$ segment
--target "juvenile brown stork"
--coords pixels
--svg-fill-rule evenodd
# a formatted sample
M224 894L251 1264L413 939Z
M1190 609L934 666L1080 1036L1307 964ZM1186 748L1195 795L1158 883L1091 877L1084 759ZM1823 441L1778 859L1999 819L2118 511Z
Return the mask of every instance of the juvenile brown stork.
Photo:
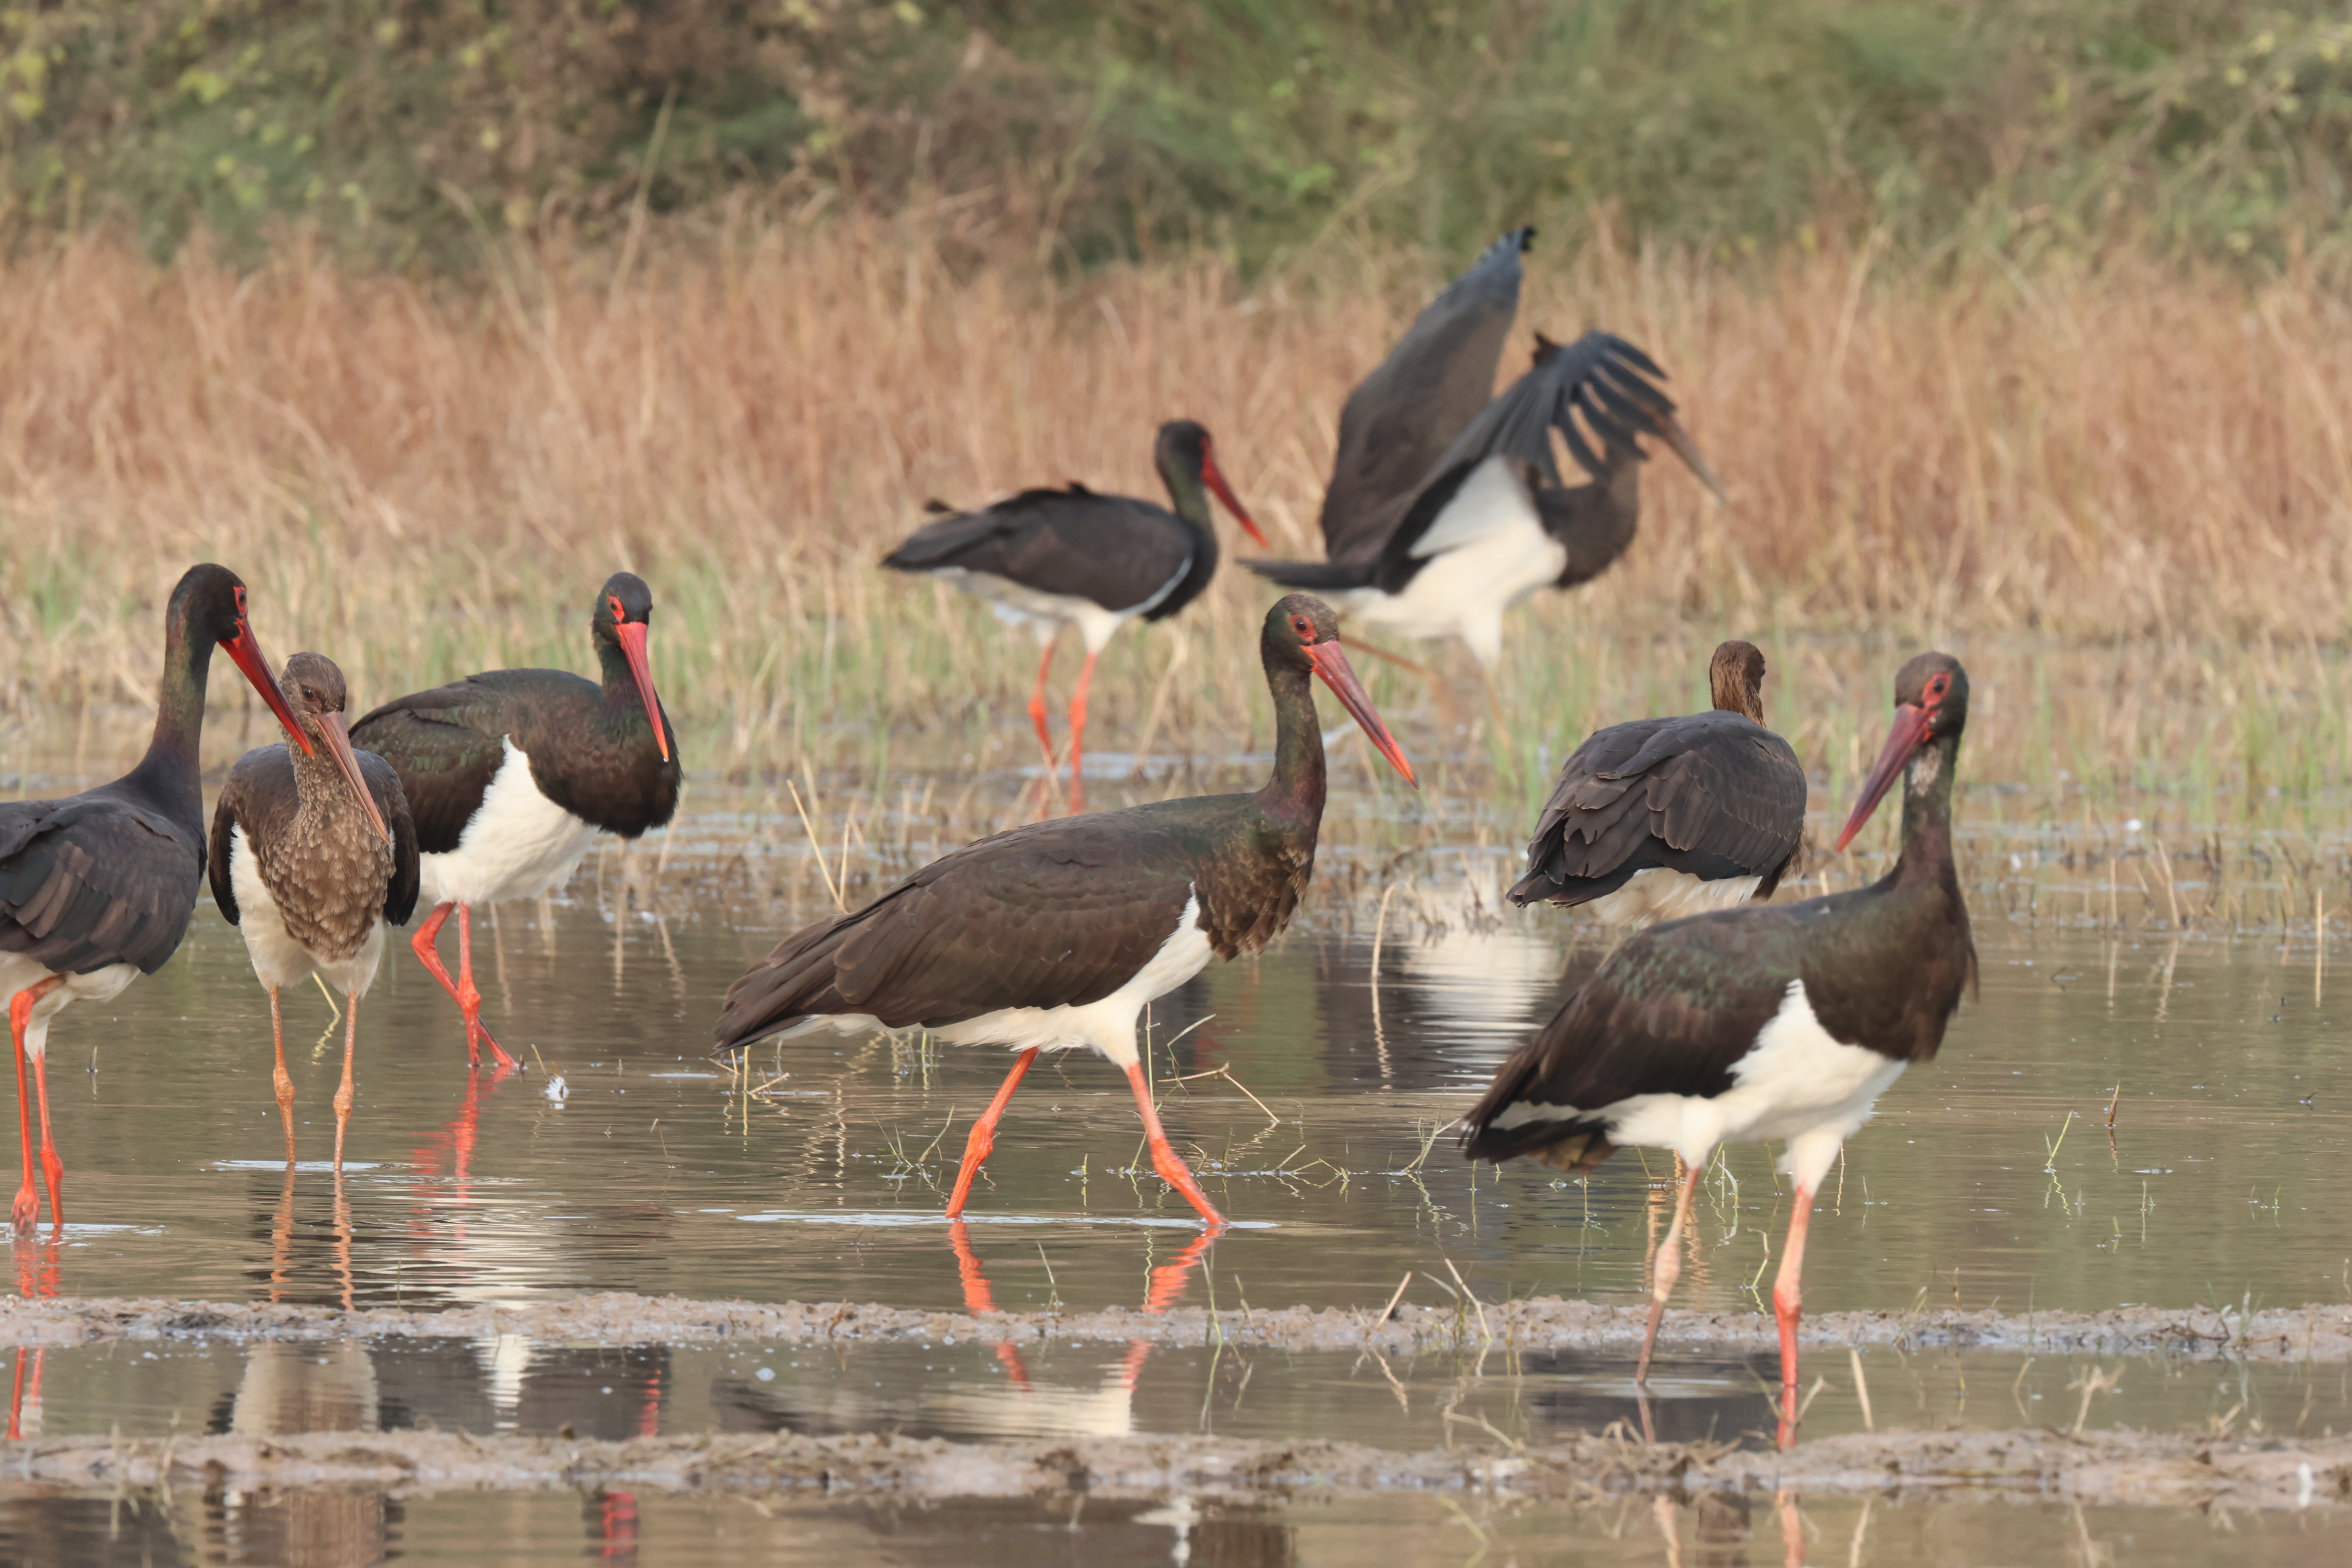
M417 957L460 1006L471 1063L487 1042L501 1076L517 1065L480 1021L481 995L472 977L470 913L474 906L535 896L565 884L600 831L632 839L672 819L682 779L674 732L656 696L649 664L650 589L639 577L623 571L607 579L592 609L591 633L601 668L601 684L553 668L492 671L384 703L351 726L351 740L392 764L413 816L420 851L419 894L434 910L410 942ZM460 926L460 975L453 982L436 952L437 934L454 909Z
M241 931L255 973L268 991L275 1051L274 1086L284 1123L289 1168L295 1160L294 1089L285 1064L279 990L318 974L344 997L345 1047L341 1081L333 1101L337 1120L334 1166L340 1172L352 1099L357 1012L381 959L384 923L405 924L416 902L419 882L418 839L397 773L375 753L353 750L344 717L347 692L341 670L324 656L305 652L289 658L280 683L311 750L302 752L281 743L251 751L240 758L217 800L211 827L209 881L219 911Z
M71 1001L110 1001L141 973L158 970L180 945L203 886L206 859L199 755L211 651L222 647L300 746L309 747L248 624L246 584L225 566L204 564L191 568L175 585L165 613L165 647L156 720L149 749L136 769L112 783L66 799L0 803L0 996L6 996L16 1061L24 1175L11 1215L18 1231L30 1229L38 1218L25 1065L31 1058L40 1104L41 1159L54 1226L62 1226L62 1163L50 1126L44 1068L48 1022Z
M1665 374L1642 350L1607 332L1593 331L1563 347L1538 337L1533 367L1472 421L1424 475L1398 522L1376 549L1319 563L1250 561L1248 568L1281 584L1323 594L1351 616L1418 639L1457 635L1489 672L1500 659L1503 613L1543 586L1569 589L1599 576L1630 548L1639 523L1640 435L1666 443L1721 501L1722 489L1676 418L1675 405L1656 384ZM1572 488L1563 486L1552 443L1555 431L1592 482Z
M1264 548L1267 542L1221 473L1208 431L1192 420L1179 420L1160 426L1154 458L1174 510L1140 499L1098 494L1073 482L1066 489L1028 489L978 511L960 512L931 503L942 514L910 536L881 562L891 570L935 577L990 601L994 614L1008 624L1030 626L1042 647L1037 680L1029 707L1050 779L1058 766L1047 723L1045 691L1055 642L1066 625L1079 627L1087 653L1068 710L1073 805L1083 802L1083 739L1091 679L1101 651L1119 627L1133 618L1160 621L1173 616L1207 588L1221 555L1207 496L1213 491L1252 540Z
M1531 246L1537 230L1524 226L1501 237L1423 309L1381 363L1351 391L1340 413L1334 464L1318 517L1328 562L1372 560L1402 519L1433 465L1493 398L1496 376L1517 308L1523 274L1520 258Z
M1276 717L1276 763L1266 785L1252 794L1172 799L1110 813L1054 819L998 834L949 854L857 910L815 924L790 938L731 986L715 1032L719 1056L766 1038L825 1027L856 1030L926 1028L948 1045L998 1045L1020 1051L1005 1081L970 1133L947 1214L960 1215L1009 1099L1041 1050L1092 1047L1126 1072L1139 1106L1156 1171L1213 1226L1221 1217L1165 1137L1137 1050L1136 1024L1147 1004L1189 982L1212 958L1257 952L1286 925L1310 877L1326 792L1325 761L1310 681L1320 678L1376 746L1410 783L1412 771L1347 661L1329 606L1297 594L1276 603L1264 623L1259 648Z
M1790 743L1763 726L1764 655L1751 644L1733 639L1717 647L1708 668L1714 711L1616 724L1596 731L1567 759L1528 849L1528 872L1507 895L1520 906L1540 899L1563 907L1581 905L1608 923L1635 926L1770 899L1801 848L1807 796L1806 776Z
M1795 903L1720 910L1654 927L1631 937L1570 996L1549 1024L1505 1063L1464 1125L1467 1156L1497 1162L1525 1153L1562 1170L1591 1170L1622 1145L1673 1150L1686 1164L1671 1226L1657 1257L1637 1383L1644 1383L1662 1312L1680 1268L1679 1243L1697 1183L1717 1146L1732 1141L1784 1140L1783 1167L1794 1179L1792 1211L1773 1296L1780 1339L1783 1445L1793 1438L1802 1255L1813 1195L1841 1148L1908 1064L1932 1059L1977 965L1968 914L1953 863L1950 793L1969 701L1966 673L1950 655L1921 653L1897 673L1894 727L1836 845L1843 851L1899 774L1905 779L1900 858L1885 878L1867 887Z

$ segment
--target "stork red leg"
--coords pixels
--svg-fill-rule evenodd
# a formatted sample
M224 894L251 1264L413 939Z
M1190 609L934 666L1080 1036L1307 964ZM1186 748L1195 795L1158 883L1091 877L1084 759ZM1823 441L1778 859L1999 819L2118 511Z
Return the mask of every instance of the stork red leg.
M1047 636L1042 651L1035 687L1028 709L1039 740L1048 780L1054 774L1057 764L1048 729L1045 693L1058 628L1055 635Z
M1646 1386L1646 1377L1664 1310L1681 1268L1681 1239L1705 1162L1691 1162L1678 1191L1675 1212L1665 1237L1659 1248L1653 1268L1652 1302L1636 1371L1636 1386Z
M465 1017L468 1034L469 1061L478 1064L477 1039L488 1046L500 1076L516 1070L518 1064L499 1045L480 1020L482 996L474 983L469 905L458 905L460 933L460 969L458 1000Z
M1071 776L1070 792L1073 811L1083 810L1084 785L1082 773L1083 735L1087 719L1088 690L1098 656L1097 652L1090 648L1086 656L1068 712L1071 738L1068 756Z
M296 1160L296 1134L290 1110L296 1094L285 1064L279 989L273 985L268 991L275 1051L274 1087L276 1099L280 1108L286 1141L288 1163L290 1170Z
M964 1209L971 1184L981 1167L992 1150L994 1131L1013 1095L1042 1048L1034 1047L1020 1055L997 1092L971 1131L945 1215L950 1219L957 1219Z
M1780 1335L1782 1384L1780 1442L1784 1448L1793 1444L1796 1413L1798 1358L1797 1334L1801 1309L1801 1274L1803 1252L1813 1197L1811 1191L1801 1185L1794 1194L1794 1208L1784 1245L1782 1263L1776 1278L1773 1300Z
M449 901L438 905L411 940L412 948L421 962L459 1005L466 1024L470 1064L479 1066L479 1043L488 1043L501 1075L515 1070L517 1065L479 1021L481 996L472 979L469 906ZM438 955L436 946L440 931L453 910L458 915L460 932L460 973L453 980Z
M1147 1132L1154 1170L1173 1187L1213 1226L1223 1226L1223 1216L1201 1190L1192 1173L1173 1150L1160 1121L1140 1062L1130 1064L1126 1070Z
M46 1051L34 1059L34 1080L39 1105L41 1137L40 1155L49 1201L53 1230L61 1229L63 1222L61 1196L62 1160L57 1152L50 1127L49 1109L46 1085Z
M13 1225L20 1232L32 1230L38 1219L38 1200L34 1181L34 1162L30 1126L30 1097L26 1079L26 1037L31 1023L33 1010L39 1001L64 984L64 976L51 975L16 994L10 1001L9 1018L16 1056L20 1117L20 1142L24 1178L12 1209Z
M437 940L444 924L458 906L454 901L438 904L411 938L411 948L419 960L455 1002L460 998L457 983L449 975L437 952Z
M359 1004L358 992L347 993L345 1008L346 1036L341 1080L333 1100L337 1121L334 1168L339 1175L342 1166L345 1137L350 1112L354 1100L353 1073L357 1011Z

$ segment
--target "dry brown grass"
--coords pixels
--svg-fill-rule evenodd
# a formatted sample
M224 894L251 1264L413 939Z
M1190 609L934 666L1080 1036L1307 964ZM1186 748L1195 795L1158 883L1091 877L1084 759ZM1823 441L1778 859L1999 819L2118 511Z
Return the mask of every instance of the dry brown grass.
M706 768L792 768L803 755L883 764L893 743L952 763L1021 741L1006 711L1032 666L977 610L873 567L932 494L961 501L1065 476L1153 495L1150 433L1165 417L1197 416L1218 435L1226 468L1284 552L1309 554L1339 401L1440 276L1426 265L1335 251L1248 289L1213 258L1056 282L1025 270L950 276L918 223L741 221L723 236L657 237L618 281L605 260L499 253L479 294L343 273L294 243L250 276L188 258L162 269L102 237L0 263L1 710L45 734L82 705L144 701L152 679L154 605L188 561L223 559L256 585L257 622L274 649L314 647L342 660L363 700L497 663L585 664L581 622L604 574L626 563L656 586L656 666ZM1533 256L1521 329L1610 325L1656 353L1737 504L1718 513L1680 471L1653 468L1642 539L1615 573L1580 595L1545 595L1514 617L1503 710L1514 733L1484 752L1523 794L1590 722L1695 701L1705 647L1732 632L1777 642L1774 713L1836 773L1875 726L1895 651L1928 639L1959 644L2006 722L1984 739L1994 777L2164 764L2315 783L2347 772L2340 640L2352 598L2351 307L2294 278L2265 289L2123 263L2098 276L1897 278L1863 256L1816 253L1742 275L1675 257L1630 256L1601 240ZM1232 571L1178 624L1115 643L1096 708L1104 749L1137 742L1230 752L1264 701L1246 649L1265 589ZM1410 711L1420 696L1389 674L1375 689Z

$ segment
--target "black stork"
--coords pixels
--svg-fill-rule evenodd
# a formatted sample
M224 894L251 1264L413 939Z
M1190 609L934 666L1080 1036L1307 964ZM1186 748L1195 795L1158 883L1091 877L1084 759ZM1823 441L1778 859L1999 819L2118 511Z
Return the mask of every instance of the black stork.
M1465 428L1488 405L1516 311L1523 273L1520 258L1531 246L1537 230L1525 226L1501 237L1422 310L1381 363L1351 391L1340 413L1334 464L1318 516L1328 562L1370 561L1402 520L1426 475Z
M489 671L378 706L350 728L353 743L382 757L395 770L414 819L420 853L419 894L434 909L410 942L418 958L461 1007L470 1060L478 1066L480 1043L488 1043L501 1076L516 1065L480 1021L481 995L473 980L469 916L473 906L535 896L565 884L600 830L632 839L672 819L683 778L673 730L654 689L647 645L653 595L641 578L623 571L607 579L592 609L591 632L601 667L601 685L561 669ZM460 925L460 973L453 983L436 949L438 933L454 908Z
M1041 661L1030 707L1050 780L1057 765L1047 723L1045 691L1055 646L1065 625L1079 627L1087 654L1068 710L1073 805L1083 802L1082 759L1088 689L1099 654L1120 626L1130 619L1167 620L1199 596L1213 577L1220 553L1207 493L1213 492L1252 540L1265 548L1265 538L1225 479L1215 460L1210 433L1192 420L1178 420L1160 427L1154 459L1174 510L1140 499L1097 494L1075 482L1066 489L1031 489L977 511L957 512L933 501L938 516L882 559L887 569L937 577L988 600L1001 620L1031 626L1041 645Z
M1565 346L1538 337L1533 367L1469 424L1423 478L1401 520L1374 551L1321 563L1249 561L1248 568L1281 584L1324 594L1351 616L1419 639L1457 635L1489 672L1500 660L1503 613L1541 587L1570 588L1599 576L1630 548L1639 523L1640 434L1663 440L1721 500L1722 489L1676 418L1675 403L1654 384L1665 374L1643 352L1612 334L1595 331ZM1551 442L1555 430L1592 482L1572 488L1563 486ZM1601 447L1596 454L1578 417Z
M61 1224L62 1163L51 1131L44 1068L49 1019L70 1002L111 1000L140 973L152 973L173 954L185 932L203 886L206 858L199 753L212 650L222 647L300 746L309 747L248 624L246 584L226 567L205 563L187 570L171 595L165 615L165 648L156 721L149 748L137 768L115 782L66 799L0 803L0 995L6 995L16 1060L24 1175L11 1215L19 1231L38 1220L25 1063L31 1058L40 1103L41 1157L54 1226Z
M357 1012L380 964L385 922L405 924L418 898L418 839L397 774L380 756L353 749L345 720L346 687L341 668L325 657L306 651L287 660L280 685L312 749L304 753L281 743L247 752L236 764L215 806L208 872L215 901L225 919L240 928L254 971L268 994L275 1051L274 1086L284 1123L289 1168L294 1161L293 1086L284 1062L279 990L318 974L344 997L345 1047L341 1081L333 1101L337 1121L334 1167L340 1172L352 1099Z
M1465 1124L1465 1152L1496 1163L1524 1153L1562 1170L1591 1170L1621 1145L1671 1149L1686 1163L1671 1225L1656 1258L1637 1383L1644 1383L1661 1315L1680 1267L1679 1243L1697 1183L1717 1146L1731 1141L1782 1139L1796 1192L1773 1296L1781 1347L1783 1445L1794 1435L1801 1268L1813 1194L1843 1144L1908 1064L1932 1059L1977 965L1968 914L1954 865L1949 823L1952 781L1968 706L1968 679L1958 659L1925 652L1897 672L1893 730L1836 844L1843 851L1899 774L1906 778L1898 863L1872 886L1793 903L1717 911L1651 928L1618 947L1538 1036L1507 1060Z
M1091 1047L1125 1071L1139 1105L1156 1171L1213 1226L1221 1218L1165 1137L1139 1056L1135 1026L1146 1005L1188 982L1212 958L1257 952L1286 926L1311 875L1327 782L1310 678L1321 678L1381 752L1410 783L1413 773L1344 657L1332 609L1306 595L1279 600L1263 623L1260 651L1276 719L1276 763L1265 786L1253 794L1171 799L1115 812L1048 820L986 837L940 858L864 907L794 934L731 986L715 1032L719 1056L765 1038L824 1027L899 1030L921 1026L950 1045L998 1045L1020 1051L1004 1083L970 1133L946 1215L959 1216L1010 1097L1041 1050Z
M1721 643L1709 662L1713 712L1619 723L1595 731L1567 759L1528 849L1528 873L1507 894L1519 906L1541 900L1561 906L1581 906L1611 924L1639 925L1770 899L1801 849L1807 796L1806 776L1790 743L1763 726L1761 688L1767 667L1761 651L1744 640Z

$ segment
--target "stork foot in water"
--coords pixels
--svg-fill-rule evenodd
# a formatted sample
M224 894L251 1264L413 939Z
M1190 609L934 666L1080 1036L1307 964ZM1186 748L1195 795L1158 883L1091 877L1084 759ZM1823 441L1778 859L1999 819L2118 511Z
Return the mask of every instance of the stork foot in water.
M20 1113L20 1142L23 1157L23 1181L12 1207L12 1220L16 1232L27 1233L38 1224L39 1202L34 1181L34 1157L30 1124L30 1099L26 1079L26 1041L36 1005L65 984L65 976L54 974L14 994L9 1006L10 1026L15 1047ZM53 1225L62 1227L60 1194L63 1165L52 1144L46 1089L45 1052L34 1058L34 1071L40 1104L41 1137L40 1159L49 1195Z
M470 1065L478 1067L486 1039L501 1077L518 1065L481 1024L481 996L472 979L470 909L539 896L565 885L602 831L633 839L672 820L683 778L674 731L656 693L650 665L651 590L635 574L620 571L608 578L596 595L589 625L602 680L546 668L488 671L383 704L351 726L352 740L393 765L414 814L420 845L420 900L434 910L411 946L464 1015ZM460 919L460 975L453 982L431 946L453 907Z
M1136 1036L1145 1006L1198 974L1213 955L1258 952L1286 925L1309 877L1326 796L1326 766L1311 688L1318 678L1339 697L1373 744L1410 781L1411 770L1346 660L1329 606L1297 594L1276 604L1260 629L1260 653L1276 711L1276 764L1265 786L1253 794L1192 797L1031 825L982 839L932 863L862 908L817 923L790 937L731 986L715 1032L717 1055L731 1055L762 1039L820 1028L902 1030L922 1026L943 1044L1040 1049L1088 1046L1128 1074L1159 1173L1213 1226L1221 1216L1170 1143L1143 1077ZM950 1212L959 1215L1012 1089L1027 1068L1023 1060L971 1133Z
M519 1069L519 1063L499 1045L480 1017L483 997L474 982L469 906L457 902L438 905L411 940L412 948L424 965L459 1006L466 1030L470 1068L480 1067L480 1046L487 1043L492 1054L497 1073L501 1078ZM457 914L459 926L460 973L454 980L438 956L436 942L441 929L453 910Z
M1843 1145L1909 1064L1932 1059L1977 967L1969 923L1952 855L1949 801L1969 692L1962 667L1947 654L1920 654L1897 672L1895 723L1837 844L1842 851L1899 776L1905 781L1900 856L1892 873L1868 887L1790 904L1726 909L1647 929L1619 946L1536 1037L1509 1058L1465 1122L1465 1152L1495 1162L1527 1153L1565 1169L1590 1169L1622 1145L1672 1149L1688 1163L1669 1234L1658 1255L1640 1376L1646 1378L1651 1345L1679 1263L1678 1246L1698 1176L1715 1150L1729 1141L1779 1140L1797 1194L1774 1301L1781 1344L1780 1440L1794 1441L1801 1270L1812 1196Z

